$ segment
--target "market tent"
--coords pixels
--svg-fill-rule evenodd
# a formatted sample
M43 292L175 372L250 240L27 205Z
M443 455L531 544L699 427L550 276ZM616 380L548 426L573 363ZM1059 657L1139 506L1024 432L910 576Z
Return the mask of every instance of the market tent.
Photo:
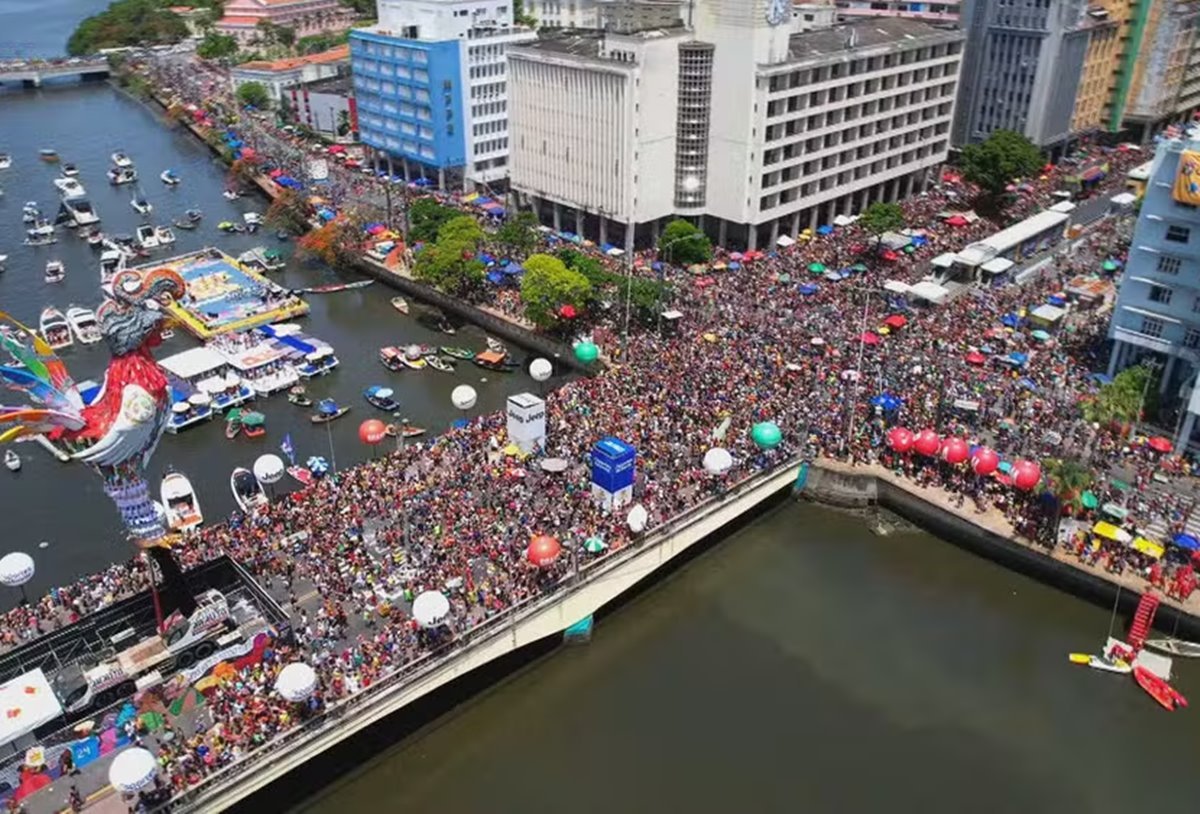
M985 273L995 275L1004 273L1011 269L1016 263L1006 258L997 257L988 261L980 266L980 270Z
M906 294L911 291L911 287L905 283L895 280L886 280L883 285L883 289L889 292L899 294Z
M884 233L879 239L879 243L887 249L898 251L911 243L911 238L905 235L895 232L888 232Z
M782 235L777 239L776 243L779 247L786 248L794 245L796 241L791 237L786 235Z
M911 287L910 292L915 297L926 300L933 304L941 304L949 294L948 289L929 281L921 281Z
M1138 535L1131 543L1132 548L1154 559L1161 558L1165 550L1162 545L1154 541Z
M1031 318L1035 320L1048 325L1056 323L1064 317L1066 313L1065 309L1049 304L1044 304L1038 306L1031 311Z
M1132 535L1123 529L1105 521L1099 521L1091 529L1092 533L1096 535L1113 541L1127 544L1132 542Z

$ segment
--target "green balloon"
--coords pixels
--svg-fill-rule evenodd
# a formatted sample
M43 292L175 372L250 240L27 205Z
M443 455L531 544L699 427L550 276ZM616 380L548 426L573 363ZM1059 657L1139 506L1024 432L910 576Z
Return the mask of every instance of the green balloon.
M753 426L751 432L751 437L755 444L764 449L771 449L779 445L782 440L782 434L780 429L775 423L767 421L758 423Z
M585 364L589 364L597 360L600 354L598 346L592 342L582 342L575 346L574 350L577 360Z

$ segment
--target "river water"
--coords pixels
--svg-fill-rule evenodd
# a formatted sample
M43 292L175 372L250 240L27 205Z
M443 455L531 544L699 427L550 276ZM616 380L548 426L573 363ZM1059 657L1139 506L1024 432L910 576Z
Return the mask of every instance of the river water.
M175 247L154 253L160 258L214 244L234 255L260 244L292 252L291 243L279 243L271 232L229 236L217 231L216 224L251 210L264 212L268 203L258 196L230 203L222 198L226 173L207 147L185 130L169 128L157 111L103 84L68 84L33 90L0 91L0 151L12 154L14 165L0 174L0 253L9 255L6 273L0 274L0 309L34 328L45 304L97 306L100 302L98 254L69 230L59 229L59 243L45 247L23 246L22 203L33 200L50 213L57 211L56 166L38 161L37 149L50 146L81 168L80 178L108 233L132 233L140 218L130 205L131 188L108 185L105 175L113 151L126 150L138 165L142 188L153 206L152 222L168 224L196 205L206 214L199 230L177 232ZM445 337L392 310L388 300L397 292L378 283L363 290L307 297L312 313L300 322L306 332L332 343L342 363L332 374L307 384L313 399L330 396L352 407L352 413L331 425L338 467L366 458L371 452L357 440L357 425L368 416L393 420L368 405L360 393L372 383L392 386L410 423L437 433L459 416L449 402L451 389L469 382L480 392L476 412L502 409L507 395L537 388L523 371L507 374L486 372L467 364L451 375L429 370L390 373L377 362L378 347L411 343L448 344L484 349L484 334L473 327ZM48 587L130 556L131 550L120 536L116 511L101 491L99 479L82 467L61 465L33 444L18 445L24 464L18 475L0 471L0 493L7 532L1 549L23 549L34 555L39 569L31 588ZM208 521L220 520L234 508L227 480L234 466L250 467L258 454L277 451L286 431L291 434L298 459L317 454L330 458L326 429L308 422L310 411L291 406L281 393L256 405L268 417L266 438L225 440L220 419L163 439L148 473L153 486L168 465L191 478ZM62 356L76 381L100 377L109 357L103 344L67 349ZM276 278L292 289L337 280L330 270L294 261ZM67 281L49 286L41 280L47 259L61 259L67 267ZM179 329L159 351L160 358L198 344ZM184 179L177 188L165 188L157 176L170 166Z

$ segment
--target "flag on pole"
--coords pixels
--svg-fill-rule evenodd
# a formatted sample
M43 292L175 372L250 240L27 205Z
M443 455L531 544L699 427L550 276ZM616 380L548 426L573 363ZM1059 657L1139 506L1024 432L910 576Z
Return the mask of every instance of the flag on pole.
M289 432L284 437L281 444L281 450L288 460L290 465L295 465L294 454L295 450Z

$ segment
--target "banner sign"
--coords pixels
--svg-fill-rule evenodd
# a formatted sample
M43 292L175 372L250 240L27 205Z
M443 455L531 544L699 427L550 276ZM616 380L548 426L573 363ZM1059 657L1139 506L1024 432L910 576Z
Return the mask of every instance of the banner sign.
M1173 198L1177 202L1194 206L1200 205L1200 152L1185 149L1181 154L1179 166L1173 189Z

